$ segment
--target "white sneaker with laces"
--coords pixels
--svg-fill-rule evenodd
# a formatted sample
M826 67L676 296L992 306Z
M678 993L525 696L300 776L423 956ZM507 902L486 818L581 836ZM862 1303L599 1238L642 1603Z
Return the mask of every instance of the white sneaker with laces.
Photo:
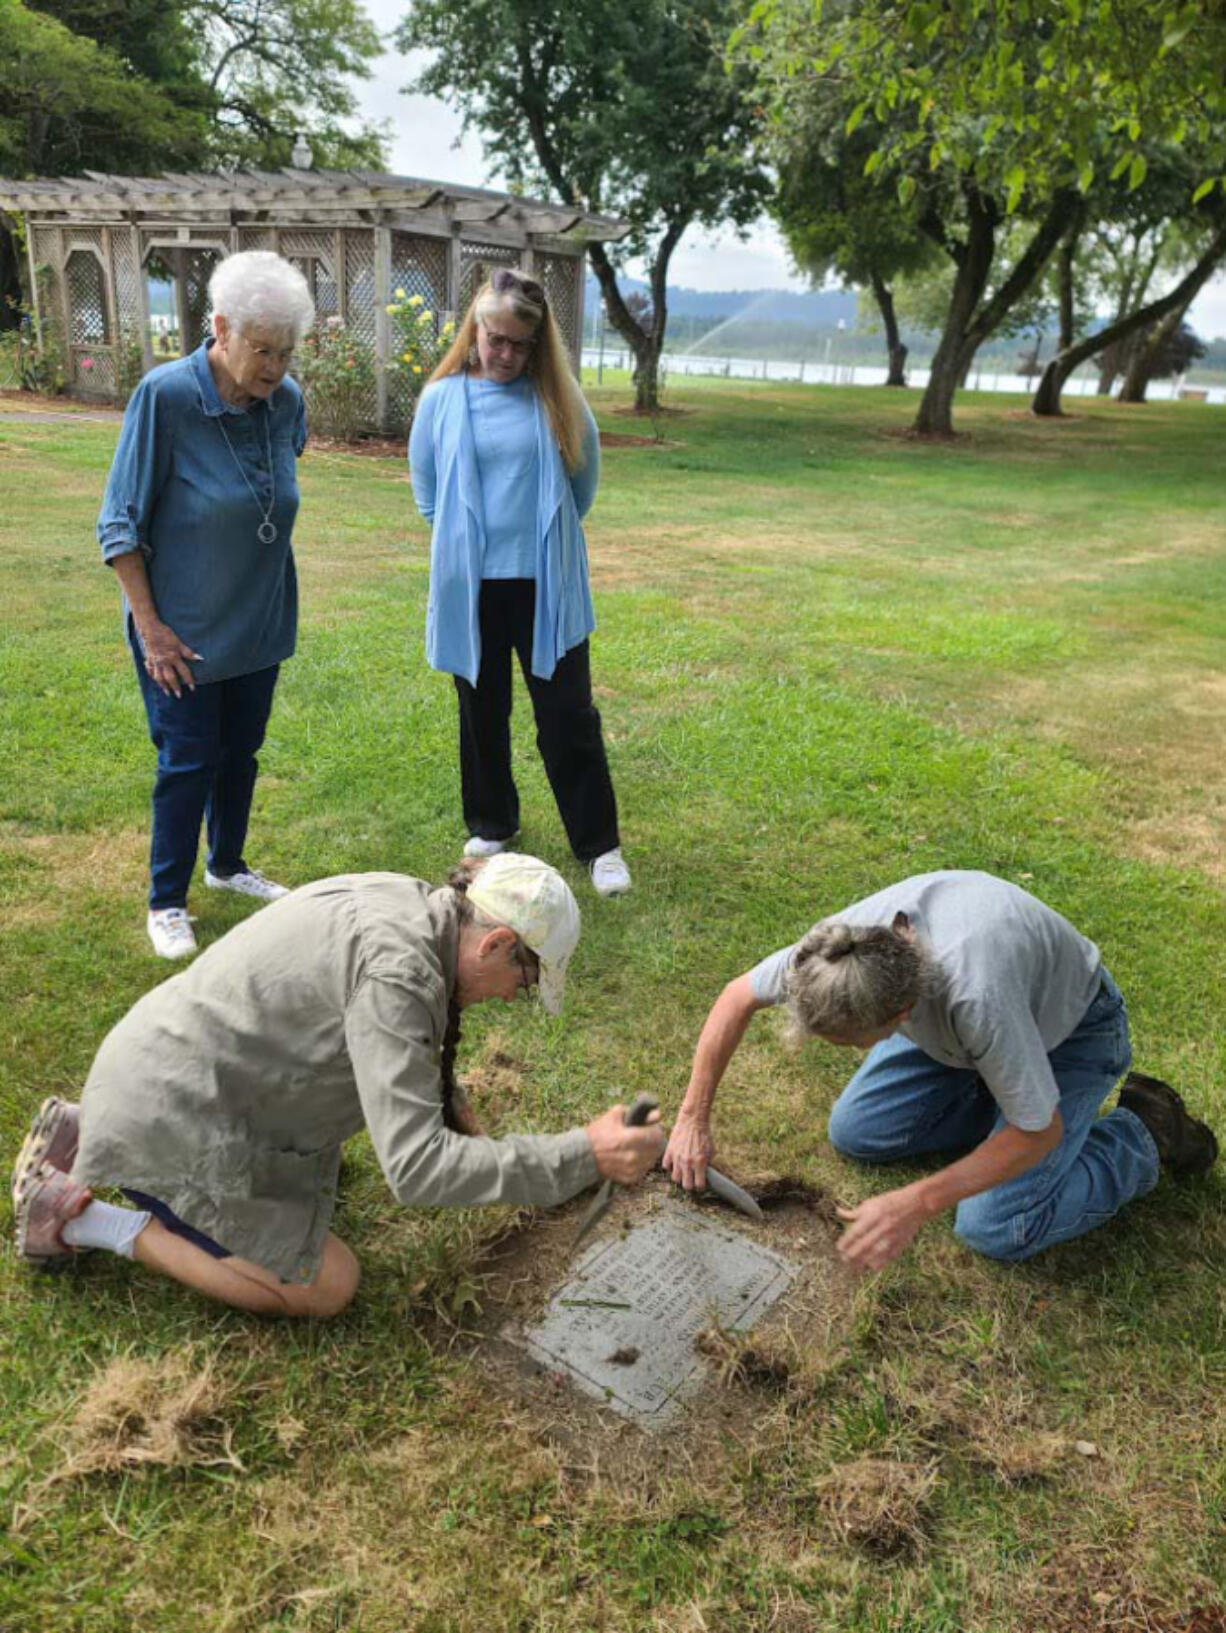
M147 917L147 932L156 954L167 959L179 959L193 956L198 949L190 917L185 908L175 908L149 910Z
M616 848L596 858L589 866L593 885L597 893L603 897L615 897L627 893L631 887L631 875L620 848Z
M266 901L273 901L289 893L288 888L269 880L257 869L250 869L224 877L215 875L206 869L204 876L206 886L216 889L225 890Z
M463 854L472 857L489 857L506 851L511 843L510 839L497 840L471 836L464 846Z

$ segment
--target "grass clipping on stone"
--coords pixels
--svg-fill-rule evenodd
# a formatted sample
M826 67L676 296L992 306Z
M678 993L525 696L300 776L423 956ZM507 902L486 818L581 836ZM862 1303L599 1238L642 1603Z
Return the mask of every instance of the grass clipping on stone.
M52 1483L146 1466L171 1467L227 1466L241 1470L242 1465L231 1445L232 1430L225 1415L235 1396L235 1385L220 1378L214 1357L197 1366L191 1350L178 1350L155 1361L119 1356L94 1377L64 1429L65 1461L51 1478Z

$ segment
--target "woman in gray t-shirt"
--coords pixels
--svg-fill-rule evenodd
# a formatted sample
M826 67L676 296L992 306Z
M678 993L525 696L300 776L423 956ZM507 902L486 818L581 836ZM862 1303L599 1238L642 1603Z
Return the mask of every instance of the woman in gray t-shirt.
M1098 1226L1157 1183L1160 1160L1185 1171L1204 1171L1218 1152L1212 1132L1189 1117L1172 1088L1131 1073L1115 1110L1100 1119L1098 1109L1131 1062L1126 1007L1095 946L1054 910L1008 882L980 872L942 871L904 880L822 921L798 943L780 950L728 985L708 1017L697 1047L690 1082L663 1164L685 1188L701 1188L714 1151L709 1122L716 1088L755 1011L787 1002L795 1034L872 1050L831 1110L828 1135L836 1149L859 1160L884 1162L941 1152L967 1152L933 1174L840 1212L849 1226L840 1245L845 1258L864 1269L880 1268L905 1250L925 1220L953 1206L959 1238L990 1257L1018 1260Z

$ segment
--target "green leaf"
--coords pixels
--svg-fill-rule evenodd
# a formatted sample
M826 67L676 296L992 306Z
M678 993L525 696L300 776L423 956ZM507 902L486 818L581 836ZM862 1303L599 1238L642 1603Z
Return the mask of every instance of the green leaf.
M1095 172L1094 165L1087 161L1078 172L1078 187L1083 194L1088 192L1093 182Z
M1128 168L1131 161L1132 155L1126 153L1120 157L1112 168L1109 175L1109 180L1116 180L1123 175L1124 171Z
M865 101L858 104L846 121L845 134L850 136L860 125L868 110L869 103Z
M899 202L904 206L910 203L915 194L917 185L915 178L908 175L900 178L897 190Z
M1004 179L1007 190L1006 213L1010 214L1014 213L1021 199L1026 183L1026 173L1023 167L1015 166L1006 173Z
M1191 203L1196 204L1209 195L1218 184L1219 178L1211 177L1201 182L1192 195Z
M882 150L876 149L869 157L864 167L864 174L866 177L872 175L879 169L884 157Z
M1135 190L1144 181L1147 171L1147 161L1143 154L1136 154L1132 160L1129 172L1129 190Z

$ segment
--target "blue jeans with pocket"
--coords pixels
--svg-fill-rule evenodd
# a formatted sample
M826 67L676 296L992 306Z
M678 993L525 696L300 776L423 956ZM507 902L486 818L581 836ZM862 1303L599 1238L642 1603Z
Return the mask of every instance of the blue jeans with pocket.
M1059 1089L1063 1136L1058 1146L1026 1172L957 1205L954 1231L966 1245L994 1259L1020 1260L1098 1227L1157 1184L1160 1163L1152 1135L1132 1112L1118 1108L1099 1118L1100 1106L1132 1062L1127 1015L1122 995L1104 969L1100 988L1075 1031L1047 1056ZM832 1108L829 1121L830 1142L844 1155L867 1162L887 1162L975 1147L1007 1122L975 1070L949 1067L927 1055L898 1032L874 1047Z
M238 677L183 689L180 697L163 693L148 675L135 633L129 633L152 740L157 750L157 773L153 795L149 909L184 907L197 856L202 821L207 823L209 871L226 877L244 869L243 851L258 767L257 755L264 738L279 672L278 664Z

